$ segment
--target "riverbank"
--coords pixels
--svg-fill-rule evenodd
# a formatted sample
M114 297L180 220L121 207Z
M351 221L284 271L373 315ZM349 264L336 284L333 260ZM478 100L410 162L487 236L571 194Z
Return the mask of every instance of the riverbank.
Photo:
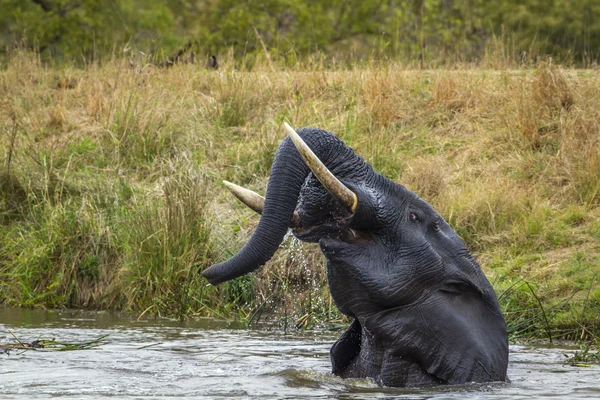
M251 234L259 218L231 197L220 182L226 179L264 194L272 158L284 135L279 126L286 120L296 127L317 126L334 132L384 175L403 184L431 203L456 230L475 254L499 296L512 336L578 340L600 337L600 79L596 71L563 69L545 64L526 70L479 69L435 70L407 70L396 64L369 64L348 71L306 67L276 71L268 64L251 72L226 70L208 71L196 65L178 65L168 69L130 64L126 59L80 69L47 69L30 54L19 54L0 73L0 302L18 306L123 310L181 318L207 316L238 318L254 322L275 316L282 324L303 328L344 321L329 297L324 275L323 259L316 247L288 239L271 262L255 274L212 288L197 272L236 253Z

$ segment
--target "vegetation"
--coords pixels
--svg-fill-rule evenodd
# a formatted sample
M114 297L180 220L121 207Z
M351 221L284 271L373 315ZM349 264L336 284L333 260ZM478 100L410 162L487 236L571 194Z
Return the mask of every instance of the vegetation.
M594 364L600 364L600 355L599 344L596 344L596 346L591 346L585 343L580 345L580 351L576 351L572 354L564 354L566 359L566 363L572 366L583 367L590 367Z
M197 60L206 60L209 54L234 55L238 64L249 66L261 59L293 65L298 60L317 54L324 55L332 64L369 57L409 61L424 66L461 62L475 62L485 58L485 54L499 42L506 43L507 56L528 63L550 56L562 62L572 62L585 66L598 62L600 44L600 3L594 0L505 0L492 2L483 0L334 0L327 2L315 0L244 0L110 0L0 0L0 56L10 56L14 45L39 50L44 61L60 62L65 59L83 64L125 54L133 60L145 62L163 62L184 49L186 60L194 52Z
M325 66L316 58L283 69L263 60L250 71L235 68L225 60L221 69L213 72L188 63L167 69L133 65L124 57L78 69L45 67L38 54L23 50L12 55L0 77L0 302L16 306L128 310L161 316L239 318L254 323L276 319L286 327L308 328L327 323L346 323L333 304L326 285L323 259L317 248L288 238L272 261L256 273L213 288L197 272L236 253L251 234L259 218L230 196L220 183L224 178L264 194L275 151L283 136L280 123L287 120L295 127L318 126L336 133L385 176L402 183L430 202L446 218L476 255L498 293L513 338L526 336L554 340L599 338L600 327L600 79L595 71L560 68L546 62L518 70L500 51L495 58L482 59L482 67L445 70L411 70L393 62L370 62L352 68Z
M104 344L108 343L107 335L101 336L93 340L76 342L66 342L58 341L53 338L40 338L30 341L29 341L16 337L13 332L9 331L13 338L12 343L0 343L0 353L4 353L8 354L12 351L44 350L47 351L69 351L94 349Z

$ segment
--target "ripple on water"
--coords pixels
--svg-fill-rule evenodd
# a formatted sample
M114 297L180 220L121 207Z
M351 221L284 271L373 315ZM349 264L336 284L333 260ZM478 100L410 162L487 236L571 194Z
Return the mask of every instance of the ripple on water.
M573 348L548 348L529 346L511 346L509 373L512 383L475 384L421 388L380 388L370 379L342 379L330 374L329 349L336 337L328 333L284 335L280 332L270 332L234 329L226 325L218 326L212 321L209 326L160 321L140 323L118 319L112 325L105 315L94 327L93 317L69 318L61 324L56 315L44 316L37 325L34 318L27 318L27 324L20 325L15 317L5 319L0 309L0 336L0 342L10 341L9 329L22 339L51 337L64 341L81 341L108 335L109 343L96 350L65 352L32 351L0 355L0 391L2 399L43 399L51 397L98 399L108 397L128 398L271 399L364 399L449 399L478 398L487 399L600 398L598 379L600 368L578 368L564 364L564 353L573 353Z

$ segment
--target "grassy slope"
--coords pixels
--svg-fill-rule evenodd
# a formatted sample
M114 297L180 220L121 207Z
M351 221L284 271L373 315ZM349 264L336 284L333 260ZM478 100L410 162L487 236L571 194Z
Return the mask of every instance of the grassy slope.
M308 326L341 319L327 294L322 257L315 247L288 240L272 262L257 273L215 288L207 286L195 271L233 255L250 235L258 217L229 197L220 182L224 178L263 193L274 153L283 136L279 126L284 119L296 127L317 126L338 134L381 173L407 186L434 205L472 248L500 296L513 335L577 339L600 336L600 76L590 71L563 70L542 64L533 70L501 70L481 69L413 71L392 64L370 65L339 71L305 68L272 71L272 65L252 72L206 71L193 64L166 69L132 67L124 60L80 70L47 70L28 54L15 56L0 77L0 302L29 306L117 309L176 316L239 316L255 321L268 313L276 313L287 325Z

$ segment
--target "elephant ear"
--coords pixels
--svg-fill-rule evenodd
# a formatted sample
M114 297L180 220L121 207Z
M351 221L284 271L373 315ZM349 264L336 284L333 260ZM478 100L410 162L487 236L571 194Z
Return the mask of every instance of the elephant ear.
M394 354L402 358L415 360L423 370L450 384L459 384L468 382L505 381L508 362L508 349L506 325L493 292L490 288L483 293L472 290L438 290L421 302L397 308L387 310L369 317L364 322L366 330L375 336L380 343L385 343Z
M338 375L342 375L346 369L360 352L361 348L362 327L356 318L346 332L335 342L330 351L330 357L332 365L332 373Z

